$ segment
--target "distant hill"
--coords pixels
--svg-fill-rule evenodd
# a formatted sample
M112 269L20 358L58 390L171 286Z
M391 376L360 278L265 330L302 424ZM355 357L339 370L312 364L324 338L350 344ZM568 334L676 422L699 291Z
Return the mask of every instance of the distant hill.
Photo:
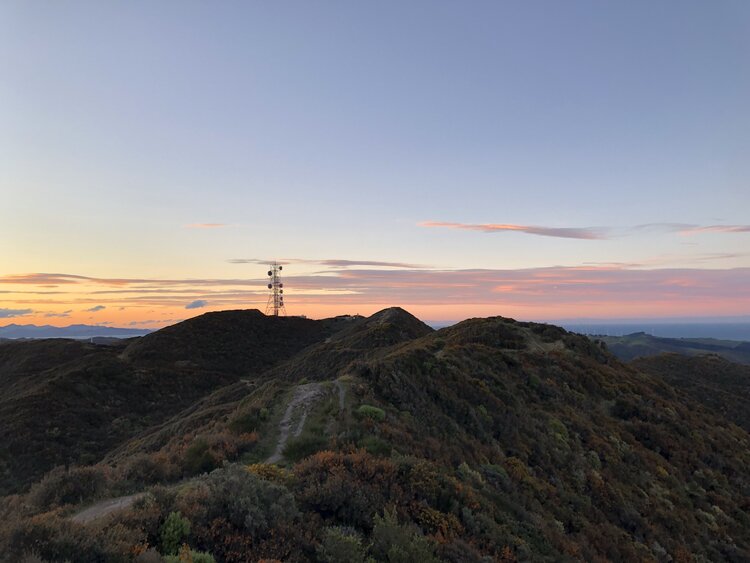
M150 546L163 552L165 523L176 512L191 525L184 541L197 551L211 552L217 562L392 561L483 563L490 561L750 561L750 434L739 426L741 400L722 410L721 394L745 394L743 369L723 360L677 356L666 363L623 364L601 344L558 327L498 317L468 320L436 332L401 308L389 308L368 318L315 320L274 318L250 311L211 313L128 343L105 347L67 341L22 342L0 345L0 428L5 492L21 492L0 500L0 551L13 561L32 551L45 561L127 561ZM69 518L97 500L143 493L129 508L86 526ZM47 450L78 458L79 467L55 469L40 479L40 468L59 462L43 457ZM690 389L690 379L716 395L717 403Z
M709 338L672 338L658 337L642 332L638 332L622 336L607 336L597 335L591 337L604 342L610 351L623 361L629 361L636 358L656 355L664 353L674 353L693 356L708 354L716 354L730 361L745 364L750 364L750 342L746 342L730 340L721 340Z
M95 337L103 337L126 338L141 336L148 334L153 331L146 329L139 329L108 327L103 326L79 324L64 327L46 326L9 324L0 328L0 338L15 339L25 338L30 339L61 338L84 339Z

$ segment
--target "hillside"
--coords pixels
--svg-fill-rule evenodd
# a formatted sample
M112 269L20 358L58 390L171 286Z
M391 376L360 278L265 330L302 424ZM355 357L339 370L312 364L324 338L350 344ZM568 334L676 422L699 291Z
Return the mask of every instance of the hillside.
M16 492L55 466L97 462L107 452L125 440L179 412L213 390L236 381L253 377L347 324L343 321L317 321L295 318L269 318L256 310L209 313L142 337L104 346L95 346L85 342L61 339L7 342L0 347L0 493Z
M703 404L715 412L721 413L736 424L750 432L750 366L735 364L717 355L706 355L698 357L688 357L676 354L665 354L635 360L630 364L640 371L661 379L683 391L693 399Z
M156 561L170 549L164 534L184 518L190 531L178 537L196 551L210 552L218 563L262 560L339 562L348 561L745 561L750 557L750 435L719 412L644 367L623 364L600 345L557 327L502 318L472 319L435 332L400 308L355 321L324 321L328 335L245 377L218 386L182 409L111 447L102 464L53 471L23 495L6 498L0 505L0 552L16 559L33 549L43 560L110 561ZM162 341L140 341L121 356L121 362L154 362L161 367L185 360L185 354L174 355L173 334ZM128 508L88 524L70 520L92 501L132 494ZM213 362L223 365L230 357L207 346L187 357L197 375ZM188 330L212 343L230 328L209 317L212 326ZM238 356L244 370L253 363L249 356Z
M731 340L722 340L707 338L672 338L658 337L641 332L621 336L596 336L592 338L603 341L611 352L623 361L629 361L636 358L653 356L665 353L674 353L692 356L711 354L718 355L732 362L750 365L750 342L746 342Z

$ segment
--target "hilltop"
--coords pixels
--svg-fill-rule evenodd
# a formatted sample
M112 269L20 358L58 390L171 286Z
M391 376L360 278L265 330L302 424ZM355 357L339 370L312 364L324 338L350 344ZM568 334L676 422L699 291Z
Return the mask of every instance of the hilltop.
M0 347L0 372L5 392L49 386L82 371L65 367L102 364L102 381L117 368L128 374L116 393L136 396L145 390L127 387L132 374L141 373L156 387L178 381L195 393L180 406L168 403L171 390L156 393L147 412L162 411L159 416L95 449L96 455L68 469L55 469L20 495L7 497L0 505L0 550L16 558L33 549L45 560L127 561L153 547L165 553L164 531L174 512L189 522L191 531L179 540L222 561L412 561L741 561L750 557L750 434L732 422L740 413L725 412L664 373L684 372L696 359L684 357L685 367L624 365L602 345L558 327L499 317L472 319L435 332L403 309L391 308L364 319L274 319L252 312L213 313L158 332L116 349L58 348L45 364L36 354ZM71 518L94 500L130 495L122 510L87 524ZM699 369L717 390L737 393L733 381L712 376L728 366L705 363ZM82 387L77 394L63 394L68 409L88 400L92 391ZM16 417L28 409L16 400ZM102 402L110 391L98 386Z

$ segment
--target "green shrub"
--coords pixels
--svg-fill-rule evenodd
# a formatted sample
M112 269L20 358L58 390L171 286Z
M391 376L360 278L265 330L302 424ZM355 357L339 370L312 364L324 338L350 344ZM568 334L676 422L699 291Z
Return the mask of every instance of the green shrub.
M392 448L391 444L384 440L376 436L367 436L360 441L360 446L364 448L369 454L380 456L386 456L390 455Z
M434 554L435 550L433 544L412 526L403 526L398 523L395 509L391 510L385 509L383 516L375 515L374 522L372 552L377 560L392 563L439 563L439 559Z
M169 555L164 557L164 563L216 563L215 559L209 552L199 552L191 549L187 546L183 546L178 555Z
M317 552L320 560L326 563L364 563L366 560L366 548L362 543L362 538L353 528L336 526L324 529L321 545L318 548Z
M362 404L356 411L357 415L364 418L368 418L373 420L380 421L385 420L386 414L384 410L380 408L366 404Z
M160 532L160 536L162 548L162 552L168 555L176 554L184 539L189 535L190 529L190 522L186 519L182 517L180 512L171 512L161 527Z
M202 524L209 525L214 519L225 519L238 529L245 531L254 539L267 536L271 530L284 526L290 527L299 515L294 498L288 490L284 487L259 478L239 465L228 465L198 480L197 485L207 488L202 513Z

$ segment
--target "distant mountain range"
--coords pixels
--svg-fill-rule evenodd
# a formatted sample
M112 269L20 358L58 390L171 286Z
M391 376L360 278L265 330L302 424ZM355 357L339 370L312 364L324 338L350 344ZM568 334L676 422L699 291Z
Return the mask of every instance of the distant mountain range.
M50 338L64 338L83 339L96 337L126 338L143 336L152 332L151 330L99 326L95 325L76 324L65 327L57 327L49 325L40 326L31 324L25 325L10 324L0 327L0 338L14 339L23 338L37 339Z
M722 340L711 338L666 338L654 336L643 332L638 332L622 336L592 336L592 338L602 340L611 352L621 360L628 361L638 358L654 356L666 353L673 353L690 356L699 356L709 354L717 355L732 362L750 365L750 342L744 342L732 340Z

